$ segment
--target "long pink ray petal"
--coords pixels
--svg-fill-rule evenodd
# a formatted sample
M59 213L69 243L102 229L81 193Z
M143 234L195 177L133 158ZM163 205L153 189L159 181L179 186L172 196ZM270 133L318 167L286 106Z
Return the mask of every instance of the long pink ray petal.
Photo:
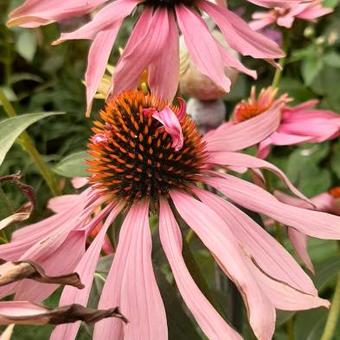
M0 306L0 315L5 315L10 316L19 316L24 315L29 316L38 315L46 312L47 310L43 307L39 305L26 301L1 301ZM0 316L0 317L1 322L2 317ZM2 322L0 323L3 324Z
M289 8L292 6L301 2L301 0L258 0L247 0L247 1L263 7L272 8L274 7Z
M256 336L261 340L271 339L274 331L275 319L275 310L273 306L269 301L249 270L249 260L243 252L234 236L225 225L224 221L209 207L186 193L176 192L169 192L178 212L188 225L193 229L208 249L212 252L227 275L232 279L239 289L245 301L250 322ZM266 314L266 319L261 316Z
M284 53L274 41L257 32L253 31L246 22L225 7L218 6L206 0L202 0L198 2L198 7L210 15L220 29L229 45L234 49L238 51L243 55L249 55L255 58L273 59L283 57Z
M288 228L288 236L297 254L309 270L313 273L314 273L314 267L311 259L308 253L308 250L307 245L308 239L306 235L298 231L293 228Z
M99 257L105 238L107 230L110 226L122 208L118 206L113 208L106 220L99 233L90 246L75 269L75 271L80 275L82 283L86 286L83 290L76 289L69 289L72 287L65 287L60 300L59 305L67 305L75 303L86 306L88 300L92 285L94 274ZM61 339L66 340L72 340L75 338L81 323L76 321L76 323L61 325L55 328L51 336L50 340L57 340Z
M33 27L37 27L42 25L46 25L55 21L60 21L71 17L85 14L108 0L79 0L65 1L45 0L26 0L23 4L12 11L9 15L9 20L7 24L10 26Z
M246 251L253 259L256 263L267 275L296 289L315 296L317 293L312 281L299 266L291 255L268 233L259 225L240 210L227 201L209 192L199 189L195 189L194 191L201 201L214 210L224 221L226 225L239 241Z
M207 144L207 151L238 151L257 144L266 138L276 130L279 126L281 118L281 110L283 103L277 102L267 111L255 117L233 125L228 123L223 124L217 129L205 137Z
M194 12L185 6L181 5L176 5L176 14L179 27L183 34L186 45L193 62L200 72L208 77L218 85L222 87L225 91L229 92L231 83L229 79L225 76L224 69L224 62L217 43L211 34L203 19Z
M92 102L100 83L105 72L106 67L108 62L112 47L115 41L120 27L123 21L117 21L110 27L107 30L99 32L94 39L91 45L88 56L88 61L87 68L85 76L86 90L86 99L87 103L86 116L89 118L92 106Z
M226 67L233 68L250 76L254 78L255 79L257 79L257 75L256 71L247 68L237 59L231 55L230 54L223 46L219 44L219 49Z
M167 46L160 51L159 57L154 59L148 69L148 82L152 92L165 100L172 101L177 91L179 75L179 35L176 22L174 16L166 10L164 10L167 14L169 22L169 31L167 41Z
M253 271L254 274L261 283L265 293L276 308L282 310L292 311L303 310L321 307L329 308L329 301L320 298L316 295L305 294L305 293L290 287L281 282L274 280L267 276L260 270L254 266Z
M70 205L74 205L74 203L78 198L79 200L79 195L75 194L67 194L69 195L64 195L51 198L48 202L48 204L47 208L51 210L55 213L60 213L69 210L70 206Z
M240 335L227 324L205 297L199 289L192 278L186 266L182 256L182 237L179 227L167 202L161 198L160 206L159 229L160 237L162 245L170 265L179 290L187 306L194 316L197 322L208 338L214 340L222 339L226 337L231 340L241 339Z
M205 182L220 191L233 201L248 209L264 214L282 223L292 227L305 234L322 239L340 239L340 217L325 213L301 208L288 205L281 202L268 192L258 186L251 183L226 174L216 173L216 177L204 178Z
M271 144L280 146L285 145L291 145L303 143L311 141L312 137L308 136L301 136L288 133L282 131L281 127L270 136Z
M62 274L73 272L84 253L85 247L86 236L84 231L73 231L68 236L66 240L60 246L57 250L45 257L31 257L28 259L33 260L41 265L49 275L64 275ZM34 302L40 302L49 296L54 291L59 287L53 284L44 284L26 279L19 282L17 286L15 298L18 300L26 300Z
M151 116L156 119L163 125L166 132L171 136L172 140L172 147L176 150L174 151L178 151L183 147L184 139L181 125L177 116L169 107L167 107L161 111L155 111L155 113Z
M136 7L140 0L116 0L103 8L96 14L92 21L76 30L72 32L68 33L62 33L60 37L54 44L58 44L64 42L65 40L84 39L88 39L93 40L99 31L104 31L108 29L116 23L121 21L132 12L132 10Z
M125 47L122 55L116 67L113 77L113 95L118 94L125 90L129 90L137 87L141 75L153 61L156 58L158 58L162 50L166 47L169 34L170 24L170 19L167 12L161 9L156 9L154 12L148 8L144 10L135 26Z
M307 20L313 21L313 20L325 15L329 14L333 12L333 9L331 8L324 7L320 4L316 3L317 4L312 4L308 5L306 9L299 14L298 17L302 19Z
M254 169L265 169L270 171L279 177L294 194L298 197L306 201L310 200L305 196L293 185L289 179L279 168L272 164L264 160L246 154L231 152L225 151L227 152L220 152L210 153L206 162L220 165L236 167L244 167ZM311 202L311 208L313 205Z
M104 320L97 323L94 332L94 339L121 339L124 333L124 338L129 339L167 339L167 328L165 311L157 285L153 271L151 258L152 244L151 236L148 218L148 202L140 202L133 205L130 209L120 231L119 241L113 263L104 286L99 303L99 308L106 306L114 306L118 305L128 320L128 324L123 326L121 321L117 320Z

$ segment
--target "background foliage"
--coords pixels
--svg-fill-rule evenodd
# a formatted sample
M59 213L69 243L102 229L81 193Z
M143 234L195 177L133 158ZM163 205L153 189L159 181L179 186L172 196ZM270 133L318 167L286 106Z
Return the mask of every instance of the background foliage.
M2 0L0 4L0 86L18 113L32 113L48 111L63 111L67 114L42 119L27 129L37 148L58 176L58 184L64 193L71 192L70 177L84 174L85 169L81 162L85 156L84 152L90 132L91 120L84 119L85 101L82 80L85 68L88 41L68 42L58 46L51 47L49 43L56 38L61 30L71 30L77 23L64 22L61 28L57 25L32 30L22 29L6 29L5 22L9 11L21 1ZM334 8L334 13L320 20L318 24L309 24L299 21L285 35L289 42L288 55L280 87L280 92L287 92L298 103L313 98L320 99L320 106L340 113L340 8L338 0L328 0L324 3ZM327 143L275 149L269 160L283 169L298 188L309 197L340 184L340 140ZM195 258L190 258L190 252L186 252L186 259L200 286L223 315L228 316L234 325L243 332L245 339L254 339L246 321L241 301L234 288L219 272L210 256L194 237L190 245ZM171 339L201 339L202 337L193 321L188 317L178 297L159 247L155 246L156 269L169 317ZM37 205L30 222L49 214L45 207L51 193L31 160L17 143L10 150L0 169L0 176L22 171L23 181L34 188L37 199ZM297 313L280 313L274 339L319 340L328 314L326 310L320 309ZM314 279L322 297L331 298L334 290L336 274L340 267L340 257L336 242L330 241L311 240L309 246L311 255L317 269ZM6 217L22 204L24 199L15 186L4 183L0 188L0 219ZM236 86L225 99L228 114L238 101L247 97L254 80L241 75ZM13 339L46 339L52 327L16 327ZM256 86L260 88L271 83L274 71L272 67L262 62L245 60L246 65L257 69L259 74ZM107 256L98 266L90 304L94 306L105 277L111 258ZM231 8L242 9L245 16L249 16L256 7L241 0L229 1ZM118 46L123 44L132 25L132 21L127 21L119 36ZM79 339L90 339L90 327L82 327ZM57 305L58 293L46 302L52 306ZM116 60L118 53L118 48L112 53L112 63ZM0 120L6 117L3 109L0 105ZM291 250L284 234L280 239ZM340 339L340 327L335 339ZM97 109L103 102L96 101Z

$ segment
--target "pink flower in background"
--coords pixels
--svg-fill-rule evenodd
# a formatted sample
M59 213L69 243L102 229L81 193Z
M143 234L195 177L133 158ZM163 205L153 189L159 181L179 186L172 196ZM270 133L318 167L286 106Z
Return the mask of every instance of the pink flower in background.
M235 108L230 122L222 125L214 132L209 135L209 141L217 140L221 141L211 150L216 151L223 151L223 139L226 138L226 134L229 124L239 125L240 129L244 127L244 138L247 138L247 131L258 125L262 115L267 115L267 119L265 124L270 124L277 126L270 135L264 136L258 147L258 157L263 158L267 157L273 145L283 146L288 145L293 145L307 142L314 143L322 142L339 136L340 128L340 115L331 111L320 109L315 109L315 105L319 102L316 100L311 100L294 107L289 107L287 104L291 99L285 94L276 99L277 89L269 88L261 90L257 99L254 87L252 90L250 98L239 103ZM266 125L262 127L266 131ZM268 116L268 111L272 113Z
M96 323L93 339L168 339L166 315L152 265L152 241L149 217L150 212L158 216L158 233L178 289L185 303L208 339L241 339L204 296L192 278L182 256L182 232L177 220L187 224L211 252L222 270L237 286L244 300L251 326L257 338L263 340L271 339L274 331L276 310L300 310L329 305L327 301L319 298L311 280L285 249L258 224L235 205L263 214L310 236L329 239L340 239L340 218L330 214L292 206L284 203L262 188L225 172L237 167L270 170L280 178L298 198L305 199L278 168L264 160L240 153L241 149L257 143L277 128L270 118L275 107L258 117L258 124L245 132L238 124L229 124L222 139L224 150L210 151L220 142L216 139L202 138L188 115L184 114L182 108L170 105L151 94L145 95L141 90L124 93L110 100L95 123L89 145L91 155L89 187L80 194L58 198L57 206L61 207L53 216L15 232L11 243L0 246L0 257L7 260L30 259L41 264L49 274L60 274L64 271L77 271L85 288L81 290L68 286L63 291L60 304L87 304L96 266L107 230L119 214L124 217L114 258L97 307L103 309L119 306L122 313L130 321L125 325L121 320L110 318ZM15 292L15 299L40 301L53 292L57 287L27 280L0 289L2 296ZM173 144L177 131L165 128L167 123L154 116L155 112L163 112L164 108L172 111L170 127L180 127L183 141L180 149ZM52 339L74 339L80 323L57 326L52 335ZM93 229L103 225L86 250L85 242ZM229 199L203 189L204 185L214 188Z
M311 198L310 200L316 210L333 214L340 216L340 187L335 187L326 192L318 195ZM306 234L292 228L288 228L288 235L294 247L296 252L308 269L312 272L314 272L314 267L308 252L307 246L308 238ZM311 208L311 206L306 202L300 199L291 196L281 192L277 191L274 195L282 202L295 206L305 208Z
M308 21L314 21L318 18L327 14L331 13L334 9L323 7L321 0L315 0L310 2L302 2L299 4L289 5L290 7L282 8L284 7L276 7L266 12L255 12L252 17L254 20L249 23L250 27L255 30L259 30L269 25L277 24L278 25L287 28L291 28L296 18Z
M142 11L118 63L113 76L112 94L117 94L125 90L133 89L138 86L141 74L147 69L148 73L148 82L153 92L165 99L172 100L178 87L179 67L179 29L183 35L193 62L200 72L208 77L227 92L230 88L230 81L225 75L224 69L228 67L237 69L256 78L256 72L246 68L223 47L212 35L197 9L208 14L220 29L230 47L244 55L268 60L282 57L284 53L275 43L261 34L250 29L248 24L222 4L218 5L206 0L165 1L161 0L116 0L107 4L97 12L89 23L70 33L63 33L56 43L60 43L66 40L81 39L87 39L92 40L85 79L87 90L87 114L90 113L92 101L104 73L112 48L124 19L129 16L137 6L142 7ZM105 1L92 1L79 0L58 2L58 6L53 5L51 0L27 0L24 4L10 14L8 25L17 25L25 27L34 27L82 14L94 8ZM274 1L252 1L262 5L271 5ZM284 3L284 1L276 1L274 3Z

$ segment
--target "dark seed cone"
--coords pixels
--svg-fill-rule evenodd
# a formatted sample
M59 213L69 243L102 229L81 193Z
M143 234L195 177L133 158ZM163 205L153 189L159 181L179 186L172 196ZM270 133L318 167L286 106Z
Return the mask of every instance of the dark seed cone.
M184 139L183 147L177 152L172 146L172 138L158 121L152 117L152 110L143 109L155 109L159 112L166 107L167 103L161 101L151 94L146 95L140 91L131 91L122 94L110 100L100 114L100 121L95 121L93 129L94 134L88 144L92 158L89 170L92 175L89 181L102 191L113 195L116 199L131 203L136 199L147 197L156 202L160 195L167 195L170 189L180 189L187 190L190 184L196 180L204 161L205 155L205 145L192 120L186 114L180 121ZM179 114L179 108L170 106L174 113Z

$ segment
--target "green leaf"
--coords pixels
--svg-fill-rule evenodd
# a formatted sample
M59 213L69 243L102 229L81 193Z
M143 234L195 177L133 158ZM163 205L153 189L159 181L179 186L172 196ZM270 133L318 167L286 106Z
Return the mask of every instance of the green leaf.
M316 274L314 278L314 282L318 290L319 291L320 291L326 287L332 280L336 278L337 274L340 270L340 256L337 255L330 258L316 266Z
M337 144L335 144L332 156L331 163L331 168L332 170L340 180L340 142L337 142Z
M37 46L37 40L35 35L33 31L25 30L21 31L20 32L19 37L16 42L16 49L19 55L21 55L26 61L31 62L32 61L36 52Z
M39 113L25 114L10 118L0 121L0 166L1 166L6 155L9 150L21 133L24 132L27 127L41 119L51 116L55 115L64 114L61 112L45 112L43 113Z
M69 177L88 177L89 173L87 171L88 166L85 161L90 158L86 151L81 151L79 152L73 153L62 159L52 170L58 174L62 176Z
M340 54L336 53L332 51L326 54L325 53L324 59L323 57L325 63L330 66L336 68L340 68Z
M302 70L301 68L303 78L305 83L307 86L311 85L318 74L319 74L323 67L323 64L322 59L315 55L312 55L305 59L305 60L302 64Z

